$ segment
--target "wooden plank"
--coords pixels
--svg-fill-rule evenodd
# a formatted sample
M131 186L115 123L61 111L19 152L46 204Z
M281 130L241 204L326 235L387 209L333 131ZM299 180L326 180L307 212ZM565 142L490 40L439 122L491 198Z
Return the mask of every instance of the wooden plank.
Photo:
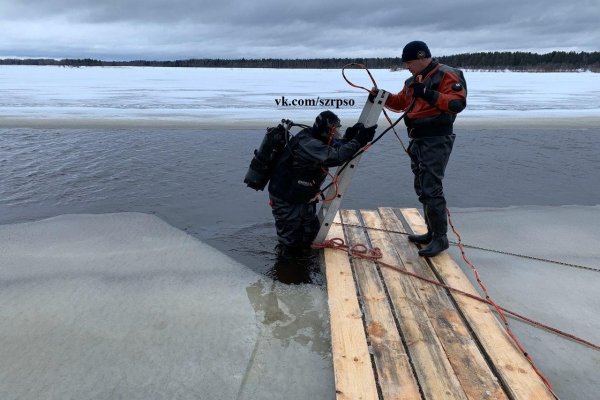
M324 254L331 327L332 350L336 391L336 400L353 400L358 399L371 400L378 399L375 379L362 321L362 316L356 295L356 289L347 253L332 249L325 249ZM342 227L338 224L333 224L329 232L328 238L343 237Z
M441 343L452 367L465 393L469 399L493 399L504 400L508 399L497 378L485 359L455 305L447 293L446 289L424 281L414 283L418 286L420 296L424 304L424 308ZM408 271L438 282L437 278L424 258L418 256L417 248L409 242L406 235L395 233L389 233L390 238L395 248L399 250L400 258ZM390 231L404 231L401 221L391 208L380 208L379 211L384 227Z
M354 272L362 303L367 333L367 340L370 345L377 374L377 380L382 393L383 399L412 400L421 399L418 386L394 319L391 308L375 263L364 259L352 259ZM356 226L361 224L358 213L352 210L342 210L341 214L343 223L355 226L344 226L349 245L367 243L367 237L363 229Z
M488 306L473 299L456 294L451 294L461 309L473 332L483 347L492 363L496 366L499 378L503 381L511 397L516 400L542 399L554 399L554 397L533 369L522 353L518 350L496 317ZM447 285L474 295L479 295L473 286L460 268L452 259L446 251L439 255L429 259L438 274ZM417 210L402 210L402 214L411 228L416 233L424 233L426 229L422 218Z
M413 279L387 268L382 268L381 272L391 300L396 317L399 322L402 336L408 349L414 370L423 394L426 399L467 399L461 386L428 317L418 290ZM381 249L383 256L381 261L389 264L402 266L402 262L391 242L377 213L373 211L363 211L362 215L366 225L375 228L368 231L372 245Z

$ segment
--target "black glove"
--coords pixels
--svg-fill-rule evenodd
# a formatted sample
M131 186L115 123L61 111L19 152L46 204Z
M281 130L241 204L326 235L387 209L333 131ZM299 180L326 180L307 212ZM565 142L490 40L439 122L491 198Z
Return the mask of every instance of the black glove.
M377 126L377 125L372 126L367 128L363 126L358 132L355 138L360 144L362 148L363 147L373 139Z
M348 142L355 138L358 133L360 129L364 128L364 125L361 123L357 123L353 126L347 128L344 135L342 139L344 142Z
M428 89L426 85L424 83L420 82L415 82L411 85L413 89L413 96L416 98L421 98L429 102L433 101L434 93L432 90Z

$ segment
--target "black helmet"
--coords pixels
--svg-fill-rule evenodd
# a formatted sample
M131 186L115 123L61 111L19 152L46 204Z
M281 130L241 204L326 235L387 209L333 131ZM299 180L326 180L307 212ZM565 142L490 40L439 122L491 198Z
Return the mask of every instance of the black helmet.
M337 115L332 112L328 110L320 113L316 118L313 126L313 130L316 135L323 140L329 141L331 137L335 132L334 128L338 129L341 125L340 120Z

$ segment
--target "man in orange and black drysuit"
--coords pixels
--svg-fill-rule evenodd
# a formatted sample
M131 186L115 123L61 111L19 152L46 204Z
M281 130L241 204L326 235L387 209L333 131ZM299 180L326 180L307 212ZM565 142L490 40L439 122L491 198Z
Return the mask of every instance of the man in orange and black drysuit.
M414 188L423 206L425 220L428 228L427 233L422 235L409 235L409 241L428 245L419 251L420 256L433 257L448 248L446 202L443 191L442 181L455 138L453 131L453 125L456 115L466 107L467 87L462 71L439 63L432 59L431 52L423 41L412 41L403 48L402 61L413 76L406 80L403 88L399 93L390 95L386 102L386 107L397 112L407 109L414 99L414 103L404 119L410 139L408 150L411 160L411 168L414 174Z

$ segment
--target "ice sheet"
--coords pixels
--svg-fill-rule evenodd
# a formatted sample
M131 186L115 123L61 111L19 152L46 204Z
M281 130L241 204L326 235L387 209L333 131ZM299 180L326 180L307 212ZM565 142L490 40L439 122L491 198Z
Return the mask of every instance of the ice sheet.
M81 399L104 398L149 399L279 399L284 390L291 399L334 398L333 380L329 350L329 329L326 323L323 289L308 285L289 288L257 275L221 253L150 215L135 213L100 215L68 215L35 222L0 226L0 360L0 399Z
M0 66L0 112L3 126L35 126L42 119L51 124L69 126L126 125L146 125L150 122L160 125L183 126L254 126L287 118L306 123L312 120L317 113L327 108L333 109L344 119L353 121L357 119L366 100L365 92L349 86L343 79L340 70L230 69L222 68L177 68L99 67L70 68L50 66ZM468 107L459 120L530 118L541 119L556 119L588 117L600 117L600 74L588 72L546 73L466 71L469 91ZM379 87L392 92L398 92L409 75L405 70L395 72L379 69L372 71ZM344 99L354 101L354 105L339 108L329 105L286 107L275 104L284 97L290 100ZM347 77L357 84L367 87L373 86L364 70L347 70Z
M502 306L546 324L573 334L600 345L600 318L598 312L600 308L600 272L467 248L465 253L477 268L493 299ZM453 219L463 238L463 242L477 246L600 269L600 206L570 206L552 207L530 206L488 209L458 209L453 212ZM554 385L561 398L573 400L596 400L600 391L600 352L569 341L511 318L511 326L538 366ZM461 255L456 247L450 247L451 254L470 278L474 286L478 287L472 271L462 260ZM451 233L449 239L457 239Z

